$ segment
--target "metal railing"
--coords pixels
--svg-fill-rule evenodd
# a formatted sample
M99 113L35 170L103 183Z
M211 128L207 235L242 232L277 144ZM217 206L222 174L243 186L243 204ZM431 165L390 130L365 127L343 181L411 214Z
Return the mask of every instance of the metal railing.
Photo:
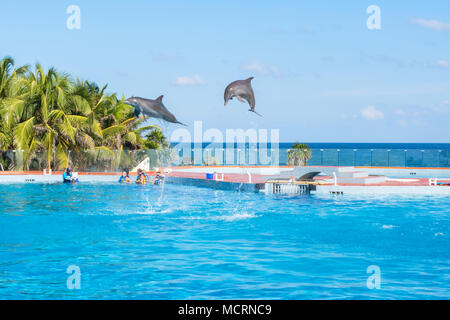
M443 150L439 149L339 149L310 149L311 157L307 162L308 165L335 166L357 166L380 167L450 167L450 149ZM289 153L291 149L287 148L257 148L253 146L241 146L224 148L220 146L219 147L197 148L175 147L175 151L180 159L183 159L184 164L197 165L204 165L206 158L208 163L212 164L229 165L252 165L256 166L273 165L292 165L289 161Z
M190 148L175 146L171 148L152 150L133 150L111 151L99 150L69 151L66 158L53 155L49 158L48 153L44 151L31 153L21 150L0 151L0 170L39 170L50 169L54 171L64 169L67 165L82 172L118 172L125 168L131 169L143 162L148 163L150 168L175 166L224 165L263 166L291 165L289 158L290 148L271 148L250 146L222 147L213 148L209 147ZM305 154L311 154L306 164L314 166L356 166L379 167L435 167L446 168L450 167L450 149L350 149L312 149Z

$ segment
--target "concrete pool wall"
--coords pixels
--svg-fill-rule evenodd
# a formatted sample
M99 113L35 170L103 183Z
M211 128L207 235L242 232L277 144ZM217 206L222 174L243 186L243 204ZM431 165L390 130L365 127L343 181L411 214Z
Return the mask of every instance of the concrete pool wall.
M0 173L0 183L57 183L62 182L62 172L54 172L50 175L44 175L43 172L37 172L29 171L25 172L21 171L12 172L4 171ZM87 182L117 182L121 173L79 173L79 180Z
M366 172L371 175L383 175L392 178L445 178L450 179L450 168L419 168L387 167L346 167L343 166L334 168L339 169L352 169ZM248 172L252 174L269 175L286 175L293 174L294 166L281 166L277 167L269 166L265 167L261 166L193 166L191 167L174 167L170 169L174 170L188 172L195 172L202 173L206 172L211 173L244 173ZM332 168L329 166L308 166L300 168L328 168Z
M344 186L322 185L316 187L315 193L320 194L378 194L407 194L430 195L445 195L450 196L450 187L446 186Z

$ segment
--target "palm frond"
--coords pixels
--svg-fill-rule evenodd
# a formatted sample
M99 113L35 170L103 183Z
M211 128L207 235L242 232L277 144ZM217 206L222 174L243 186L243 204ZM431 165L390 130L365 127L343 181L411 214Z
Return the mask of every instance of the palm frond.
M134 132L139 133L140 133L150 130L156 129L162 131L161 127L157 125L147 125L149 126L145 126L135 129Z
M115 154L114 150L104 146L98 146L100 147L95 147L95 151L97 160L112 160L115 158Z
M28 142L33 138L34 134L33 126L34 124L35 117L32 117L27 120L17 125L14 131L14 134L17 145L19 149L23 149L27 148Z
M19 122L22 115L24 111L25 105L23 100L15 98L9 98L3 100L0 105L0 112L2 115L8 127L12 127L15 123Z
M9 147L10 143L8 138L7 135L2 132L0 132L0 150L5 150Z
M88 124L88 117L76 115L66 115L66 116L71 124L72 126L77 127L75 126L79 127L84 126Z
M78 145L82 147L87 149L91 149L91 150L95 148L95 143L93 139L87 134L83 132L80 132L76 134L76 139L75 139Z
M59 144L56 149L56 159L58 163L58 167L61 168L65 168L69 166L69 160L68 151L66 147L60 144Z
M132 144L136 144L138 137L136 133L134 132L128 132L128 133L124 135L122 139L127 142L128 142Z
M104 138L107 138L114 135L126 133L127 129L125 126L121 125L114 125L112 126L111 126L102 130L102 134Z
M82 113L80 114L86 115L90 114L92 112L91 107L86 99L78 95L76 95L72 97L72 99L75 109L74 111L77 112Z

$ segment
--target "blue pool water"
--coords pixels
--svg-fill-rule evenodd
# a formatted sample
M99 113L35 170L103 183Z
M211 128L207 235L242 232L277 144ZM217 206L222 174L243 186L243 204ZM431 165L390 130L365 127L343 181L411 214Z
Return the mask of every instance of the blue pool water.
M400 299L449 299L450 293L450 202L448 197L413 196L317 196L290 197L214 190L166 184L163 191L160 187L93 183L74 185L50 184L30 184L0 185L0 299L7 299L220 299ZM81 271L81 290L68 290L66 269L71 265L77 265ZM367 268L372 265L379 266L381 273L381 289L367 288Z

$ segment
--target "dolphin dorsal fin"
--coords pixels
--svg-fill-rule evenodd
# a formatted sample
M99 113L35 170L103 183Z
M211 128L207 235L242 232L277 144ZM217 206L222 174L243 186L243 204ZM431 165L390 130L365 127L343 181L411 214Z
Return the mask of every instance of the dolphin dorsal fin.
M162 94L161 97L160 95L157 99L156 97L156 101L162 102L163 96Z
M246 79L246 81L251 82L252 79L253 81L254 77L248 77L250 78Z

